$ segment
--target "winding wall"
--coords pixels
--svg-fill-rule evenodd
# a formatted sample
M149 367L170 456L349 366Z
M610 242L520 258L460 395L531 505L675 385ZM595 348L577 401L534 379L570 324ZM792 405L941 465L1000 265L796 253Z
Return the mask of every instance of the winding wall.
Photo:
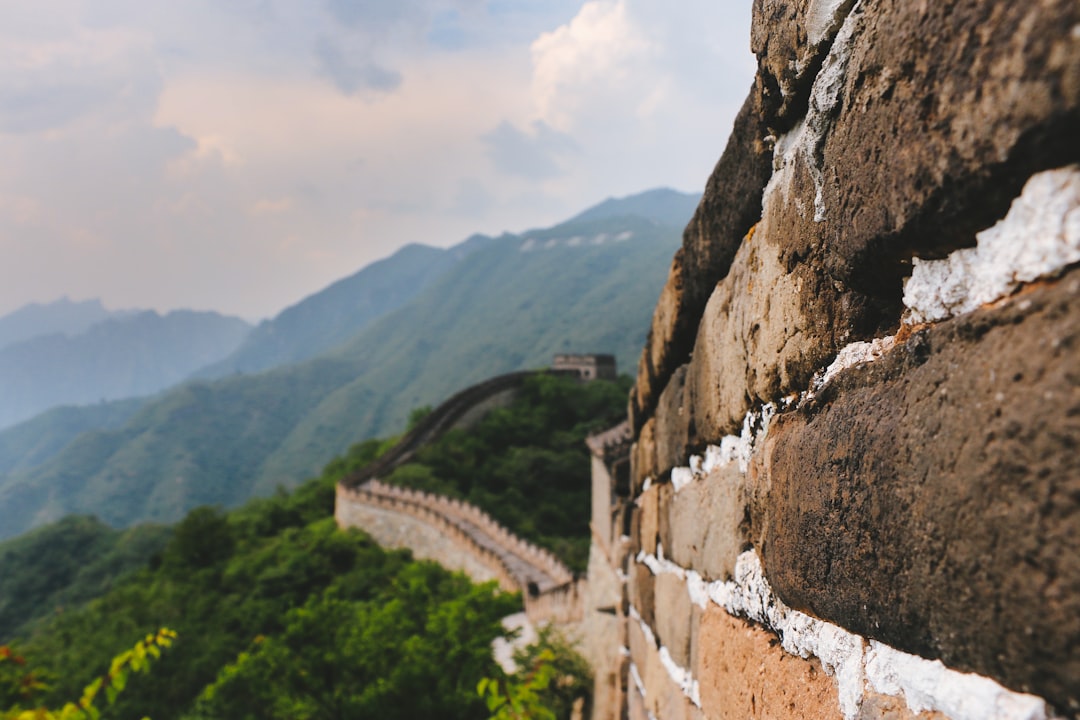
M589 598L584 624L602 628L588 652L598 673L597 717L664 718L1041 718L1080 715L1080 201L1080 8L1074 0L1044 0L1036 3L827 0L755 0L750 42L758 58L758 76L677 255L655 312L630 403L631 468L625 494L620 493L612 458L594 452L594 551L590 557L590 586L618 588Z
M574 623L581 619L585 590L585 578L575 578L568 568L551 553L514 535L484 512L465 502L429 493L387 485L378 480L409 461L419 448L455 427L467 427L495 408L509 404L528 377L555 370L511 373L466 388L436 408L379 460L338 483L334 514L340 527L361 527L383 546L411 549L416 557L433 560L451 569L463 571L477 581L497 580L504 591L522 591L526 612L532 622Z

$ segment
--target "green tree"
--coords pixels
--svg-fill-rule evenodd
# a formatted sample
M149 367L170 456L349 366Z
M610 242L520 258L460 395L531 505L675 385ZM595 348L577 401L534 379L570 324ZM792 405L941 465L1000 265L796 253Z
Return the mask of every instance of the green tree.
M503 633L499 619L515 609L516 599L497 592L494 583L478 586L425 562L408 565L395 579L384 602L348 601L329 591L289 613L284 631L273 637L260 638L220 673L216 681L203 692L190 718L204 720L219 718L305 720L440 718L463 720L482 717L482 704L473 689L478 679L495 670L490 643Z

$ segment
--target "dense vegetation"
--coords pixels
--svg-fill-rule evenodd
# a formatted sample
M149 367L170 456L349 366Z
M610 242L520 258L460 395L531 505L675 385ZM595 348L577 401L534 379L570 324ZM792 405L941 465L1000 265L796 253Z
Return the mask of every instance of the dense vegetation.
M505 371L549 365L553 353L569 351L614 351L624 369L632 368L646 335L650 316L682 228L634 215L631 204L607 208L631 214L587 218L544 230L493 238L447 270L408 303L371 324L342 346L304 362L252 375L233 375L217 381L190 383L149 402L119 429L83 434L45 462L0 476L0 537L25 531L35 519L56 518L70 512L92 512L111 524L126 525L139 521L171 522L199 504L233 505L316 473L321 465L360 438L401 431L410 408L438 402L464 387Z
M396 469L385 482L462 498L488 512L515 533L551 549L573 569L584 572L588 559L590 502L590 462L584 441L587 435L615 424L624 414L630 379L624 376L618 383L599 381L583 384L567 377L540 375L529 378L511 406L489 412L474 428L452 430L417 452L412 461Z
M0 545L0 645L18 635L26 635L35 622L103 595L125 576L144 565L149 557L164 548L172 530L161 526L144 525L121 531L109 527L96 518L85 516L69 516L61 520Z
M81 694L84 686L116 655L157 627L171 627L180 637L150 675L131 682L109 713L116 718L192 719L295 718L487 718L490 712L475 688L487 676L508 688L524 686L503 673L492 660L491 641L504 633L499 620L521 608L518 597L499 592L493 583L478 586L429 562L414 562L407 551L384 551L360 531L339 531L332 517L335 481L373 460L390 443L371 440L360 444L291 494L282 491L227 513L207 506L190 511L144 567L116 583L96 601L41 620L23 640L21 650L31 666L42 668L49 690L44 703L55 707ZM62 524L72 537L51 528L4 546L36 547L53 556L72 550L78 534L91 538L104 535L95 521L77 517ZM568 707L564 682L543 702ZM562 666L577 667L570 652L559 653ZM575 677L572 690L580 695L587 677Z

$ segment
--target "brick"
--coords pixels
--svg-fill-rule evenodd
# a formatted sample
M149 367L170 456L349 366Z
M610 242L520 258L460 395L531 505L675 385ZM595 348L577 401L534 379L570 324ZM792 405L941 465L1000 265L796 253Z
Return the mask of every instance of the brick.
M919 331L875 363L849 369L828 386L809 407L778 419L768 443L771 491L761 517L754 520L763 538L763 560L775 592L788 604L908 652L941 660L950 667L990 676L1011 689L1035 693L1072 712L1080 703L1080 470L1080 269L1057 281L1031 289L1000 307L983 309Z

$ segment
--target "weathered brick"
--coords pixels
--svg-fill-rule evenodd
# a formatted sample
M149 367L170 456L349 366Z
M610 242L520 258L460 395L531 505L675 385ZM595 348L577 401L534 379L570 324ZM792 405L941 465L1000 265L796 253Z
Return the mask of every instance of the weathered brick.
M672 539L665 546L665 553L682 567L692 568L709 580L725 580L731 576L737 558L748 542L748 505L747 490L743 476L736 464L732 463L717 469L701 480L690 484L674 495L670 504L669 517Z
M1001 307L983 309L917 332L877 362L852 368L832 382L809 407L778 419L767 444L771 491L759 523L768 577L779 596L790 605L909 652L942 660L951 667L991 676L1010 688L1042 695L1064 709L1080 706L1080 504L1080 272L1076 269L1059 281L1031 289Z
M807 660L788 654L776 643L775 635L729 615L714 605L702 617L699 631L701 650L695 675L699 682L703 711L707 717L722 720L745 720L761 718L789 719L814 718L824 720L841 718L836 682L824 672L817 660Z

